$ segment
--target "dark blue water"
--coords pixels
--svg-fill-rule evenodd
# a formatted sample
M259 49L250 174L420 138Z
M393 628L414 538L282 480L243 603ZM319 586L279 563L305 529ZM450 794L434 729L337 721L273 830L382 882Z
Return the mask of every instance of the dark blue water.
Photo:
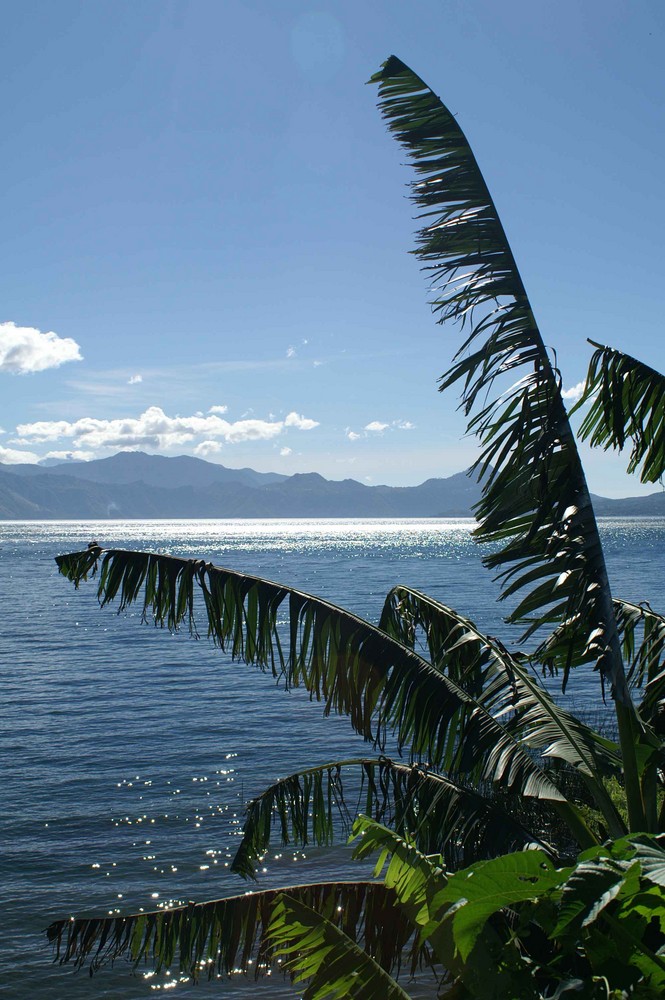
M470 522L433 520L387 522L369 521L0 522L0 649L3 693L0 720L0 846L3 931L0 947L0 992L15 998L148 997L169 988L180 997L298 995L281 982L187 985L176 975L131 977L124 963L93 978L53 966L42 930L51 920L70 914L125 912L243 892L248 886L227 870L240 830L243 803L271 781L301 767L365 751L345 719L322 717L321 708L300 691L286 693L252 667L234 663L207 643L140 624L139 616L98 609L92 584L77 592L57 574L53 556L83 547L94 537L101 545L143 548L204 557L215 563L284 582L332 600L376 621L387 591L397 582L423 590L475 620L481 629L514 641L516 632L506 633L493 584L470 537ZM616 595L633 600L649 599L656 609L665 607L662 562L665 545L665 520L615 520L603 522L602 531ZM285 851L276 846L265 862L264 885L279 885L350 873L345 852ZM577 704L601 707L596 676L579 674L570 686Z

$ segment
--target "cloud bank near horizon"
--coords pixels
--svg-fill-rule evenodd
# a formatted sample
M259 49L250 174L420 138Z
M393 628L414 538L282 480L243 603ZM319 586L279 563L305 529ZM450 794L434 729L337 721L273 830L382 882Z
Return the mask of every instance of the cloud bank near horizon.
M251 441L270 441L290 431L310 431L319 426L319 422L291 410L283 419L268 419L248 418L232 421L220 417L227 407L215 405L205 414L198 412L190 416L168 416L160 406L151 406L138 416L113 419L81 418L75 421L57 420L19 424L16 429L16 436L9 443L24 448L33 448L37 445L57 445L62 442L71 443L79 458L94 458L111 450L136 450L144 448L166 451L176 447L186 446L202 457L218 454L224 445L231 445ZM0 452L0 462L32 462L66 453L61 450L38 456L35 452L3 448Z

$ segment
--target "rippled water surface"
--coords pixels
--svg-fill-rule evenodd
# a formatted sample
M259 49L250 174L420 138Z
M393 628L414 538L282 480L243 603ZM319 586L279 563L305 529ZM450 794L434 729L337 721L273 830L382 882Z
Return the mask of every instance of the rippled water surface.
M344 719L328 718L300 691L286 693L251 667L234 663L206 642L141 625L139 614L98 609L92 584L76 591L56 573L54 555L83 547L94 538L103 546L129 547L205 557L220 565L282 581L317 594L376 621L387 591L397 582L423 590L474 619L482 629L512 642L517 633L505 631L493 584L470 537L471 521L434 520L384 521L230 521L0 522L0 643L2 675L0 833L3 934L0 946L0 992L15 998L147 997L171 988L179 997L297 995L281 982L188 985L171 976L131 977L122 963L92 979L52 965L42 930L51 920L70 914L124 912L245 891L247 885L227 870L240 829L243 803L270 781L303 766L367 750ZM649 599L656 609L665 607L662 560L665 549L665 520L616 518L601 525L615 593L630 600ZM277 885L349 871L344 852L275 850L267 857L264 885ZM579 675L573 679L572 696L581 705L599 705L597 678Z

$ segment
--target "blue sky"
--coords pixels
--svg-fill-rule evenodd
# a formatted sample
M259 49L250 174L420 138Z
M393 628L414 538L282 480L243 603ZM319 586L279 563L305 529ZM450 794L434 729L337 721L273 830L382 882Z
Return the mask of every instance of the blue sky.
M165 454L194 454L226 465L406 486L463 469L475 455L451 396L437 394L436 379L449 365L460 333L435 325L427 305L427 284L409 253L414 229L403 154L385 130L366 80L393 51L423 77L459 117L492 190L546 340L555 348L566 388L574 388L585 375L588 337L626 350L663 370L663 231L665 5L661 1L413 0L308 3L301 0L29 1L4 7L1 43L4 81L0 367L0 462L33 461L49 455L103 458L125 446ZM612 496L645 491L622 474L626 461L584 450L591 489Z

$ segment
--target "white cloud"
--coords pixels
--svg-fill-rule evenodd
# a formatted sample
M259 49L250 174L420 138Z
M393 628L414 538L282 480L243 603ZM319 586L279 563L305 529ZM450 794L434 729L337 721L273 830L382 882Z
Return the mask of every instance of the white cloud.
M223 446L220 442L211 440L206 440L201 442L194 448L194 452L198 457L207 458L210 456L219 454L222 450Z
M229 422L216 414L169 417L159 406L151 406L136 418L102 419L87 417L74 421L41 421L18 425L14 444L27 445L70 439L76 448L97 451L101 449L132 449L149 448L161 451L184 445L204 446L209 451L211 442L234 444L247 441L270 440L279 436L289 428L306 431L319 426L318 422L291 411L283 420L270 421L252 418Z
M62 461L73 461L82 462L89 461L95 458L94 454L92 452L80 451L50 451L39 459L42 461L45 459L56 459Z
M281 457L285 457L291 454L292 454L292 449L286 446L281 448L279 453Z
M18 326L12 322L0 323L0 370L14 374L25 374L37 372L56 367L70 361L82 360L79 345L71 338L61 338L53 331L43 333L35 328Z
M226 413L228 409L228 405L214 405L209 408L208 412L214 414L222 414Z
M302 345L308 345L309 341L307 338L303 338L301 341Z
M127 382L128 385L133 385L142 383L143 378L139 373L130 377Z
M301 430L310 430L320 425L318 422L300 415L293 411L286 416L284 423L286 427L295 427Z
M13 441L14 443L25 444L33 442L42 442L52 440L56 440L61 437L71 436L68 431L73 425L66 421L42 421L29 424L17 425L17 433L21 436Z
M578 401L581 397L585 389L585 381L581 381L571 388L562 390L561 394L563 399L573 403Z
M372 421L365 425L361 433L355 431L348 427L345 428L345 435L348 440L352 442L357 441L363 437L368 437L378 434L383 434L385 431L397 429L402 430L411 430L415 429L416 425L410 421L397 419L389 423L377 420Z
M286 353L286 357L289 358L296 356L297 352L294 346L289 346Z
M246 419L231 423L220 421L227 426L220 429L221 436L230 443L237 443L252 440L269 440L281 434L284 426L281 421L270 422L258 419Z
M33 452L17 450L0 446L0 463L7 464L20 464L24 463L31 464L36 464L39 460L39 456Z
M318 360L314 360L316 361L313 361L313 367L319 367L323 365L323 362Z

